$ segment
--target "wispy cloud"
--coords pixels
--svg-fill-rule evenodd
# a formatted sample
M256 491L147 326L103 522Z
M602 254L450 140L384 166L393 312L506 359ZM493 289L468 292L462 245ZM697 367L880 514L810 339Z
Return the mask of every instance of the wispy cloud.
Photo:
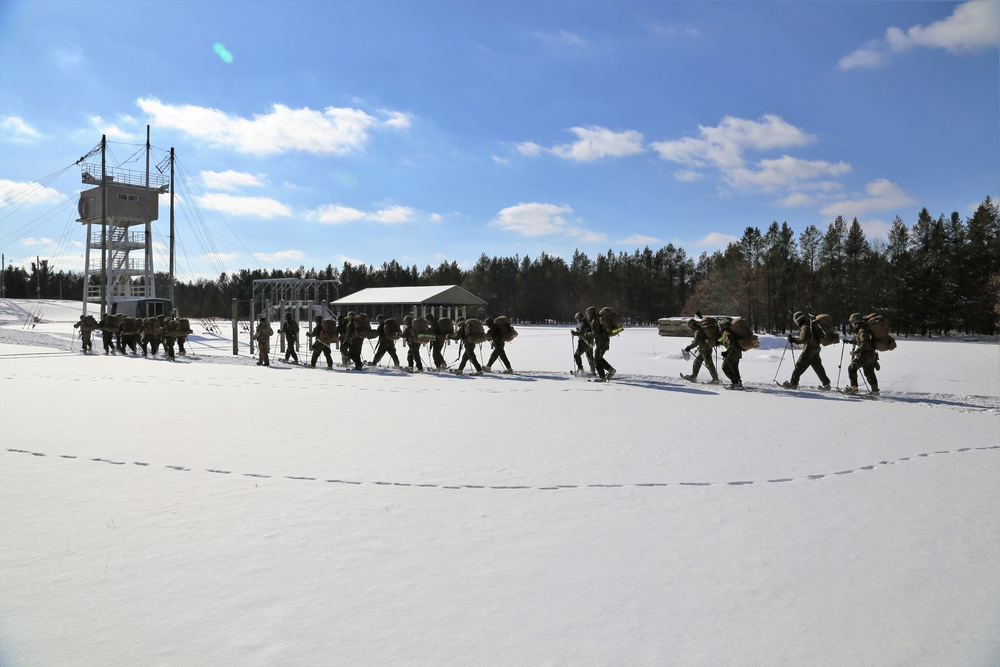
M530 33L532 37L545 43L553 46L564 47L575 49L583 49L590 48L591 44L587 39L572 31L563 29L554 32L546 31L535 31Z
M885 179L878 179L867 184L865 188L865 196L859 196L855 198L847 198L832 202L820 210L822 214L832 217L840 215L848 219L860 216L871 211L879 211L896 209L914 204L915 200L908 195L900 186Z
M240 217L254 217L269 219L292 216L292 209L272 198L264 197L240 196L222 193L208 193L195 198L200 206L211 208L223 213Z
M233 191L245 188L262 187L266 181L266 177L243 172L239 172L232 170L228 170L223 172L203 171L199 174L203 184L207 188L219 190Z
M116 141L136 141L139 135L131 131L121 128L117 123L107 121L102 117L98 115L88 117L88 120L93 128L98 132L106 136L109 140ZM134 123L135 119L129 116L119 118L119 122L126 123Z
M19 117L13 116L2 116L0 119L0 130L13 142L26 144L42 138L42 134Z
M421 212L408 206L392 205L370 211L366 211L338 204L331 204L322 206L306 213L306 218L313 221L328 224L340 224L352 222L363 222L367 221L390 225L414 222L419 220L438 221L442 218L439 214Z
M739 238L731 235L715 232L711 232L694 243L695 246L706 249L715 248L722 248L727 246L731 243L738 242Z
M845 56L837 63L840 70L881 67L890 61L890 54L903 52L915 48L930 48L943 49L955 55L1000 46L1000 3L995 0L971 0L955 7L951 15L927 26L918 25L905 29L890 26L882 40L875 40Z
M32 205L57 203L64 200L66 197L53 188L42 186L37 183L28 181L16 181L5 179L0 179L0 205L7 205L20 203Z
M565 159L583 162L590 162L609 157L623 157L643 153L643 134L633 130L618 132L598 126L570 127L570 131L578 137L574 143L556 145L550 148L545 148L539 144L530 141L518 143L515 149L524 156L535 156L546 153Z
M656 237L647 236L639 234L633 234L626 237L619 242L624 245L645 246L661 245L663 241Z
M254 257L264 263L299 262L307 256L304 252L296 250L285 250L272 253L254 253Z
M253 155L268 155L296 151L318 154L342 155L361 149L368 141L372 131L382 128L404 129L410 126L410 117L400 112L379 112L385 116L382 120L359 109L328 107L321 111L308 108L295 109L276 103L268 113L256 114L249 118L229 114L220 110L192 105L176 105L164 103L154 98L139 98L136 103L151 119L154 124L183 131L195 138L213 145Z
M520 203L514 206L502 209L490 225L525 237L566 236L585 243L603 242L608 238L605 234L590 231L569 222L566 217L574 212L570 206L544 203Z
M700 30L689 26L683 26L655 21L646 24L647 31L654 36L671 38L680 37L684 37L691 38L700 36Z

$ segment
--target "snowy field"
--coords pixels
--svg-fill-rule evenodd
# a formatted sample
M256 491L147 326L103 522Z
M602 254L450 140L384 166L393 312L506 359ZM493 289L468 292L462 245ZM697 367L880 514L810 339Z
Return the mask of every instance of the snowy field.
M743 356L744 393L682 381L684 339L658 337L653 329L629 329L613 340L608 358L620 374L606 385L571 377L571 327L525 327L507 350L517 375L404 374L385 369L358 373L288 366L256 367L245 346L233 357L231 339L194 330L188 355L175 362L100 354L81 355L72 339L81 304L59 301L40 303L41 323L23 326L35 303L0 300L0 665L23 667L62 665L935 665L1000 665L1000 349L996 341L900 340L896 351L882 354L879 401L779 388L793 368L781 338L762 337L762 349ZM836 383L840 346L824 350L826 369Z

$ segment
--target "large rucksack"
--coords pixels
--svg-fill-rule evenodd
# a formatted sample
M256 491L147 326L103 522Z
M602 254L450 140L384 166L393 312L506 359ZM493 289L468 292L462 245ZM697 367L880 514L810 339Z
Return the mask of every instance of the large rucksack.
M377 336L377 331L372 330L370 319L367 313L362 312L355 315L355 328L356 336L369 339L373 338Z
M498 332L501 338L505 342L511 342L517 337L518 333L510 323L508 317L504 315L494 318L494 325Z
M160 334L162 329L160 322L156 317L147 317L144 322L144 330L147 335L156 336Z
M411 321L410 328L412 332L411 340L422 343L436 340L436 336L431 330L427 320L420 317L416 317Z
M88 314L82 317L80 329L84 332L93 332L100 328L99 324L92 314ZM108 316L109 320L112 316ZM114 331L113 327L111 330Z
M623 331L623 327L621 323L621 317L610 307L602 307L598 313L599 317L599 322L602 327L609 337L617 335Z
M833 325L832 317L828 314L821 314L816 316L812 323L812 335L819 340L822 346L827 346L836 344L840 342L840 338Z
M889 332L889 325L888 321L883 315L876 313L872 313L864 316L864 322L872 336L875 348L878 352L887 352L895 349L897 345L894 339Z
M760 346L759 339L753 332L746 320L741 317L735 317L730 324L730 331L740 345L742 351L749 351Z
M716 318L712 317L703 317L700 325L702 330L706 336L707 340L707 344L711 347L715 347L721 337L721 331L718 325Z
M482 322L477 319L473 318L465 321L465 334L466 340L474 344L478 344L486 342L489 339L484 330Z
M453 321L449 318L443 317L436 320L438 333L444 335L452 335L455 331Z
M320 323L319 339L323 344L328 346L337 344L339 341L338 322L332 318L323 318Z
M391 317L385 319L382 324L383 336L392 340L398 340L401 335L401 329L396 319Z

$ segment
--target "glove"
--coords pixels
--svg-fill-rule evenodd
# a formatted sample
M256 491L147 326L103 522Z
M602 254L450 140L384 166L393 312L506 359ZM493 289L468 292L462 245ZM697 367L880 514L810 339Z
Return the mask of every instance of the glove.
M728 353L728 351L722 351L721 353L721 357L724 358L725 358Z
M577 336L580 334L575 330L571 330L571 336Z
M787 337L788 342L792 344L796 343L795 337L793 334L789 334Z
M691 355L690 351L686 348L682 348L682 356L685 361L686 361L690 360L691 356Z

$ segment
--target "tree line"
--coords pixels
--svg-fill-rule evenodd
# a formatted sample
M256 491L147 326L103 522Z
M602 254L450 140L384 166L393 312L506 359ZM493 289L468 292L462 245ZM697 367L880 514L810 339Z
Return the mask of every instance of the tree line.
M784 332L790 328L793 311L826 312L843 323L851 312L883 312L896 333L929 335L949 333L995 334L1000 320L1000 211L988 196L966 220L958 212L935 218L924 207L911 227L897 216L884 240L868 241L857 218L849 223L840 216L823 231L811 224L797 235L787 223L774 222L764 231L748 226L740 239L722 250L695 259L671 243L655 251L648 247L629 253L609 250L592 258L577 249L569 261L544 253L537 257L491 257L484 253L472 267L463 270L456 262L443 262L437 267L402 266L395 260L377 266L345 262L340 268L282 270L246 269L220 275L218 279L174 283L175 303L187 317L230 317L233 299L249 301L254 280L281 278L338 280L341 297L369 287L458 285L486 300L490 315L505 313L525 323L567 322L588 305L611 306L631 325L651 324L661 317L690 315L696 312L744 316L757 331ZM28 270L11 265L3 270L7 297L80 299L83 274L51 270L43 259ZM156 273L157 294L167 294L168 274Z

